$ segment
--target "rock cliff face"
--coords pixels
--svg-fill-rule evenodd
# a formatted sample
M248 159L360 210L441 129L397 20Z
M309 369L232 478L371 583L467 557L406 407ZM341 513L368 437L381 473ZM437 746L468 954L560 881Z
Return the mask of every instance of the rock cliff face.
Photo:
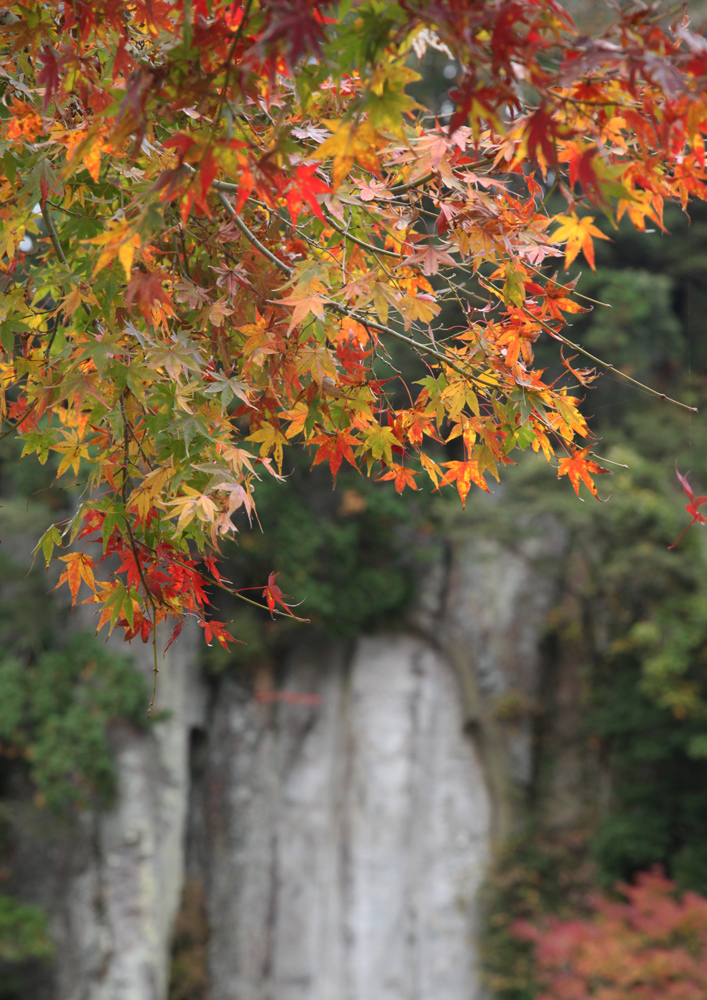
M13 861L13 876L18 891L30 902L42 904L51 914L51 933L57 949L52 983L37 983L37 996L60 1000L162 1000L167 995L169 954L173 925L179 906L183 883L184 837L189 794L189 732L194 725L204 725L203 698L190 665L194 647L188 642L173 648L161 671L160 706L166 717L147 732L123 728L113 734L119 790L113 809L99 815L83 814L77 823L51 819L46 812L28 804L20 804L13 824L21 833ZM134 652L147 675L151 669L144 647Z
M476 891L485 873L493 838L512 830L515 806L530 781L533 764L532 734L543 624L558 589L553 562L563 552L563 538L549 525L542 536L513 548L481 538L462 538L427 575L407 631L332 645L304 637L272 674L228 675L204 685L190 665L192 648L184 643L160 673L159 703L169 714L147 734L116 735L119 794L113 810L99 817L86 817L81 830L52 832L41 849L31 836L23 850L35 863L43 890L30 895L51 909L57 954L51 1000L165 1000L168 994L171 935L185 881L203 894L206 925L199 997L231 1000L479 1000ZM176 983L171 996L198 998Z
M207 795L212 804L205 877L211 928L212 1000L410 1000L435 996L441 1000L472 1000L478 993L474 939L474 896L487 862L489 839L489 799L475 751L462 732L457 683L449 664L425 642L409 636L381 636L358 640L348 658L341 649L302 650L293 656L286 673L288 692L316 692L322 698L319 707L283 702L272 710L230 682L221 691L209 733Z

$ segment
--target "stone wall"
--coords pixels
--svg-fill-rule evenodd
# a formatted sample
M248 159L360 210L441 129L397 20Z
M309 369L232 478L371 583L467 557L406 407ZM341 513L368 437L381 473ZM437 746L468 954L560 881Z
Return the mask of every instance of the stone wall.
M35 864L37 891L28 895L49 907L58 952L48 1000L167 1000L172 929L185 880L197 887L204 906L203 979L199 994L181 992L193 1000L440 1000L479 1000L483 995L478 973L476 893L490 860L493 843L513 831L532 780L544 624L559 591L565 537L551 521L510 545L468 532L449 542L442 558L428 568L405 630L332 645L304 628L283 663L231 671L206 683L194 668L194 636L173 647L159 674L158 705L167 715L147 733L115 733L119 787L116 805L102 816L84 816L80 825L25 839L25 870ZM146 674L150 671L148 651L137 647Z

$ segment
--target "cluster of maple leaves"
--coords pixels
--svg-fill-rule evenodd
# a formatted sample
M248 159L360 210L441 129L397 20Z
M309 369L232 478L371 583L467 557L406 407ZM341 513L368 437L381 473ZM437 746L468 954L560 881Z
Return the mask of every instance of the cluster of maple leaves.
M623 900L596 897L591 919L551 920L543 928L519 921L515 929L519 936L534 943L543 988L537 1000L665 1000L697 1000L707 993L707 899L690 891L679 898L674 884L657 870L638 875L635 885L619 887Z
M666 28L651 10L626 11L598 38L583 37L554 0L343 0L338 5L316 0L70 0L5 4L0 21L0 417L23 442L23 455L59 456L57 478L82 483L82 498L70 522L51 526L38 545L49 563L58 547L74 602L84 591L99 607L99 623L148 640L162 620L196 616L209 641L229 642L226 624L209 619L206 582L229 589L215 562L220 540L255 518L254 485L264 476L283 477L285 446L302 444L336 476L343 462L393 483L397 490L454 485L463 501L526 447L543 454L578 490L601 472L578 402L593 373L563 356L566 378L551 384L533 364L533 343L543 334L581 354L563 332L568 317L589 308L556 266L582 253L592 267L596 214L661 227L663 202L706 196L704 134L707 129L707 42L682 20ZM432 119L406 92L417 76L410 64L432 46L459 69L450 119ZM400 343L425 363L425 378L404 386L388 350ZM272 612L292 613L272 576L261 595ZM553 216L545 205L551 188L564 196L565 208ZM449 330L441 317L451 301L464 322Z

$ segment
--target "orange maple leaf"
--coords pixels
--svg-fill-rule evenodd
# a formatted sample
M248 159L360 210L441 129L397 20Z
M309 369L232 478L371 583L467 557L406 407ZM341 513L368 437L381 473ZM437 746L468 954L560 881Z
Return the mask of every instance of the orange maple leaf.
M593 238L610 239L593 224L594 216L584 216L580 219L575 212L570 215L558 215L553 219L561 225L553 234L553 240L558 242L567 240L565 252L565 272L576 257L581 249L592 270L596 270L595 265Z
M82 580L96 593L93 569L96 567L92 558L84 553L75 552L58 557L67 564L67 568L61 575L55 589L68 581L72 597L72 605L75 605Z
M407 485L414 490L419 489L415 483L414 478L417 473L411 469L400 465L394 465L389 471L380 477L380 481L390 480L394 480L396 490L400 495Z
M599 499L595 483L591 477L592 474L608 474L609 471L587 457L592 446L588 446L583 449L575 449L571 455L561 460L559 464L557 477L568 475L578 497L580 481L584 482L595 498Z
M354 468L358 468L351 446L356 446L361 443L353 436L345 431L333 435L320 434L313 438L311 443L320 445L313 462L315 466L328 459L332 475L335 479L344 457Z
M485 492L491 493L479 468L479 463L472 459L466 462L454 461L443 463L445 468L449 469L440 482L440 487L452 482L456 482L458 492L464 507L472 482Z

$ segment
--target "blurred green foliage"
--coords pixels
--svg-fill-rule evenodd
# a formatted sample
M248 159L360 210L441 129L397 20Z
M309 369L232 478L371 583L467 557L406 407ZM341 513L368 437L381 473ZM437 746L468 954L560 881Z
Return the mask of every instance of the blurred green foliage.
M127 657L116 655L91 635L70 630L68 610L46 594L54 582L36 567L28 574L32 545L50 521L61 517L72 498L52 489L52 468L28 462L17 465L17 449L8 438L0 442L0 536L4 542L0 551L0 800L34 798L35 803L62 814L70 821L76 807L108 805L114 792L115 782L110 731L117 721L143 727L149 697L146 685ZM40 965L52 956L45 912L5 893L0 896L0 998L12 1000L31 995ZM15 827L10 808L0 830L0 857L4 878L12 877L13 843L26 834L21 827Z
M41 908L20 903L11 896L0 894L0 999L5 1000L19 1000L32 994L28 989L37 970L53 956L54 948L48 933L47 916Z
M40 908L21 904L9 896L0 895L0 962L18 962L30 959L47 959L53 954L53 947L48 935L46 916Z
M290 598L296 614L309 620L310 626L301 626L280 615L273 623L267 613L236 600L222 600L222 612L232 623L232 633L243 642L227 653L214 646L207 652L207 664L210 670L223 670L228 664L253 663L272 655L291 639L292 629L318 630L338 640L376 629L397 627L414 591L415 570L431 549L424 541L432 536L429 494L399 496L389 483L378 483L352 471L341 470L335 491L327 469L309 469L310 458L303 453L284 483L264 483L258 494L258 516L265 530L256 525L240 534L237 545L225 552L224 573L249 597L257 601L271 571L279 573L277 583Z
M111 653L91 635L80 633L70 636L62 646L42 652L34 662L27 663L17 656L5 655L0 660L0 736L5 754L25 761L30 779L37 792L37 799L56 811L61 811L72 805L108 805L114 791L115 779L108 730L110 723L122 719L144 726L147 691L142 677L130 667L128 658Z

